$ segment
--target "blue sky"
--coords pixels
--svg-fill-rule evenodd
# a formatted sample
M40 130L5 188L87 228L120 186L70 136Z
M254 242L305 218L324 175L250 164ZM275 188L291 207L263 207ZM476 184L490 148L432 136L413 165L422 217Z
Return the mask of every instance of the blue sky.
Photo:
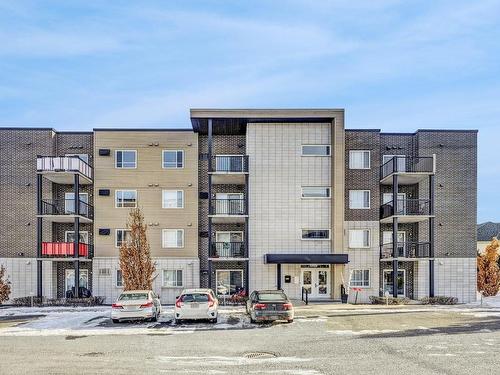
M500 84L500 0L466 1L361 0L317 1L122 1L0 1L0 126L51 126L59 130L89 130L95 127L189 127L189 107L330 107L346 109L346 128L380 128L386 131L413 131L419 128L479 129L479 186L478 221L500 220Z

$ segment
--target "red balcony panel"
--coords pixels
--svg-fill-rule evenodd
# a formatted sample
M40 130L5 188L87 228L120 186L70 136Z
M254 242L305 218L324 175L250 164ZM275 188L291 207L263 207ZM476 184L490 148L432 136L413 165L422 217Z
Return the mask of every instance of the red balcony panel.
M74 256L74 243L66 242L42 242L42 255L45 256L56 256L54 257ZM88 257L88 244L80 243L79 246L79 256L84 257Z

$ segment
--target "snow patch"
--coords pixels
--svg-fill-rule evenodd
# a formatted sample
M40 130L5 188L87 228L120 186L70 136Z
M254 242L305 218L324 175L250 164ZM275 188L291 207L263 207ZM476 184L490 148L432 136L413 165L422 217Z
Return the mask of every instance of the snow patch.
M351 336L352 335L370 335L381 334L392 333L401 332L398 330L362 330L358 331L348 330L335 330L331 331L326 331L337 335Z

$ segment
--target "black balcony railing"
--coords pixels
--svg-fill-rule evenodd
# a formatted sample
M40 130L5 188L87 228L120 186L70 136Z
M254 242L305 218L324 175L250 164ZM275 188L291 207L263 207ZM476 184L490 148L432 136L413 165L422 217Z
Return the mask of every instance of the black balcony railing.
M398 156L394 156L382 165L380 168L381 179L382 179L394 173L434 173L434 157L420 157Z
M248 155L222 155L213 157L212 164L212 171L216 172L237 173L241 173L248 172Z
M245 199L212 199L210 210L210 215L247 215L246 203Z
M381 219L383 219L394 215L403 216L408 216L431 215L430 210L430 205L431 201L428 199L397 199L396 210L394 208L393 200L387 203L382 205L380 209L380 215Z
M78 172L92 180L92 167L78 156L64 156L60 157L46 156L37 156L37 172L46 172L50 171L57 172Z
M430 242L397 242L397 257L406 258L428 258L430 255ZM393 253L393 244L391 243L381 245L380 256L381 259L394 258Z
M75 204L74 199L58 199L56 200L41 200L41 210L40 215L76 215ZM93 206L81 200L79 202L79 210L78 214L89 219L93 219Z
M240 258L245 256L245 246L244 242L213 242L211 248L210 257L217 258Z

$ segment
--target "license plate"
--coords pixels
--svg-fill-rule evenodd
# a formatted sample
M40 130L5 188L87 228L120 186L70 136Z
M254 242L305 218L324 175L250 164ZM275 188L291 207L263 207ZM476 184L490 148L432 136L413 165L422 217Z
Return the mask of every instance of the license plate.
M191 303L191 308L199 308L199 303Z
M269 319L272 320L279 320L279 316L269 316Z

